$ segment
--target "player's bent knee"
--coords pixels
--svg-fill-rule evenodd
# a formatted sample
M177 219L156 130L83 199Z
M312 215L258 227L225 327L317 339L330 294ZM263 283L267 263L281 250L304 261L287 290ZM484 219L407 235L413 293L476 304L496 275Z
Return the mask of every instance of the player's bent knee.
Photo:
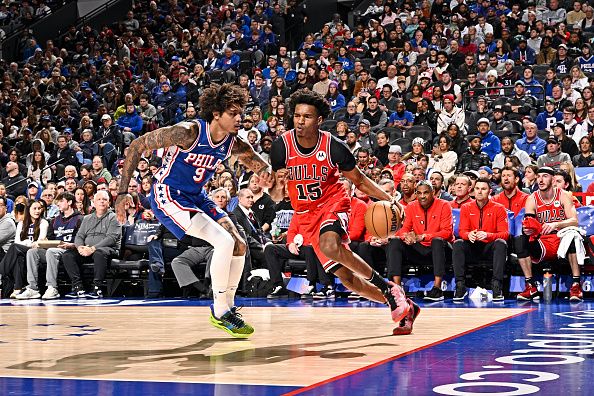
M495 240L494 243L495 246L507 247L507 241L503 239L499 238Z
M337 257L339 256L341 244L332 235L328 234L323 234L320 238L319 243L320 249L324 255L333 260L337 262Z
M444 245L445 241L444 239L439 237L436 237L431 240L431 245Z

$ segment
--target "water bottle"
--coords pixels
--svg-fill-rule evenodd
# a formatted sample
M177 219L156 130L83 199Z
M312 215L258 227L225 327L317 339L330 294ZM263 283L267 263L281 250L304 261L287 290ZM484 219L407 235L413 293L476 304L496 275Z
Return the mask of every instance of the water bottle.
M546 272L543 277L543 297L545 302L551 302L552 298L552 287L553 275L548 272Z
M281 231L279 227L277 225L277 221L276 219L272 222L271 227L271 234L273 238L274 239L278 238L281 233Z

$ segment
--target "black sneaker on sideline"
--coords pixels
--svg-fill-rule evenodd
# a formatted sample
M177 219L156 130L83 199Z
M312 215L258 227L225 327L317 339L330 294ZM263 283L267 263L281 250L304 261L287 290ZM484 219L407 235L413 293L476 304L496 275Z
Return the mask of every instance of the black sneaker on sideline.
M289 295L288 294L287 290L283 287L279 285L280 286L275 286L275 287L271 293L267 295L267 298L272 299L287 297Z
M444 300L443 291L439 288L434 286L429 292L427 292L424 298L425 300L434 301L440 301Z
M103 298L103 294L101 289L97 286L95 286L93 290L90 292L85 294L86 297L88 298L95 299L99 299Z
M456 288L455 293L453 299L454 302L457 302L464 301L468 294L467 289L464 282L460 281L456 282Z
M493 302L500 302L504 301L504 297L503 295L501 282L497 280L493 280L492 285L493 298Z
M74 299L82 299L86 298L86 295L83 289L73 288L72 291L66 294L65 293L65 298Z

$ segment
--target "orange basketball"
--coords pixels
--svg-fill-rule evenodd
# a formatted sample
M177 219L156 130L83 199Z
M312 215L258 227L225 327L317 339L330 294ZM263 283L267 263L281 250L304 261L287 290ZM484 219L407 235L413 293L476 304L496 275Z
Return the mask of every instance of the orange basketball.
M390 202L384 201L377 201L368 206L365 215L365 225L368 232L372 235L379 238L385 238L394 235L401 225L401 217L399 211Z

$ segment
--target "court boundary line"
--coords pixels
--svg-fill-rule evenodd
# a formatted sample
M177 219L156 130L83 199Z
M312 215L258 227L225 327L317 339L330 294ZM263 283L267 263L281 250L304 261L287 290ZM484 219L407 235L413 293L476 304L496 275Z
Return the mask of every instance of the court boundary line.
M527 308L526 311L517 313L494 321L446 338L414 349L382 360L378 362L341 374L296 390L282 395L283 396L294 396L317 388L322 386L363 372L398 359L449 341L483 329L494 325L514 318L523 315L536 311L538 308Z

